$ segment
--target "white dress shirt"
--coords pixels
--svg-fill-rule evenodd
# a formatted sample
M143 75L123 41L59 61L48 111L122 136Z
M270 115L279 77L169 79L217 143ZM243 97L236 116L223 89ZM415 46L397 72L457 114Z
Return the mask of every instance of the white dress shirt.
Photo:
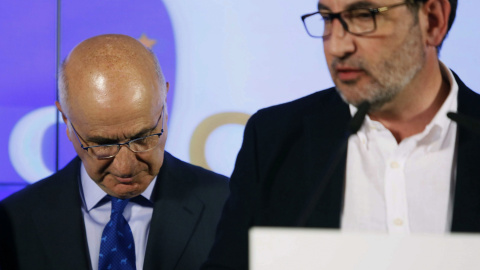
M82 162L80 175L81 181L81 185L80 189L83 202L82 211L85 224L89 253L93 270L98 270L99 253L103 229L110 219L111 209L111 202L103 200L107 194L89 177ZM153 204L151 200L152 193L156 180L156 176L145 191L140 195L146 199L144 203L139 204L135 202L130 201L124 210L123 215L129 224L132 231L133 237L135 243L136 269L143 269L144 259L149 231L153 210Z
M450 231L453 200L453 193L455 177L455 160L456 124L446 117L448 111L457 111L457 102L458 86L450 70L441 64L442 76L449 81L451 87L449 95L435 116L423 132L404 139L398 144L392 133L379 122L371 120L367 115L364 123L358 133L349 138L347 154L345 199L341 225L342 231L370 231L394 233L445 233ZM352 116L356 111L356 107L350 106Z

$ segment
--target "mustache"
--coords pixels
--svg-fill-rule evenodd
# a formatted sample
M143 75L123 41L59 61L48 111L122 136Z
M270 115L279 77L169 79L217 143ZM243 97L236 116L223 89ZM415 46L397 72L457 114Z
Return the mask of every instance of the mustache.
M331 64L330 65L332 71L336 73L337 73L337 69L348 67L346 68L358 69L363 71L368 74L369 74L368 68L364 61L361 59L346 59L334 58Z

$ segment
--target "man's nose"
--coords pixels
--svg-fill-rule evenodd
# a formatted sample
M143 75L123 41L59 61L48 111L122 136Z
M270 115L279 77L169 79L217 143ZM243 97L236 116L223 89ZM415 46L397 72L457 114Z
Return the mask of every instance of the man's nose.
M332 21L331 31L330 35L324 38L324 44L325 52L337 58L343 58L353 53L356 49L353 37L350 33L347 32L341 21L337 18Z
M119 177L125 177L125 178L133 176L134 170L135 172L136 160L136 154L129 149L128 150L126 145L122 145L118 153L114 158L112 164L116 173L120 174Z

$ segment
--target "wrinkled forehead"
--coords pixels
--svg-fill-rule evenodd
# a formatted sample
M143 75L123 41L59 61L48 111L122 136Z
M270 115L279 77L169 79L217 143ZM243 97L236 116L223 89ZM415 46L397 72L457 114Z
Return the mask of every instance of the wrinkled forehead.
M103 139L113 141L119 142L136 138L143 137L160 130L164 128L166 119L166 115L164 112L155 110L146 110L144 111L134 111L124 114L113 113L108 115L98 115L98 117L86 118L75 122L75 128L81 131L83 139L92 142L100 143Z
M69 100L70 113L70 117L81 118L88 122L92 122L97 119L102 120L106 123L113 121L119 122L121 119L136 118L147 116L151 119L158 117L160 113L163 103L158 85L153 84L129 83L123 83L117 82L110 84L107 82L104 91L77 91L78 95L72 95Z
M154 129L161 120L165 121L166 114L162 112L163 103L157 97L157 101L154 99L146 99L142 102L137 103L120 100L116 103L108 104L111 105L102 107L89 104L79 107L72 110L70 120L86 139L91 141L92 138L106 138L120 141L131 138L144 136Z

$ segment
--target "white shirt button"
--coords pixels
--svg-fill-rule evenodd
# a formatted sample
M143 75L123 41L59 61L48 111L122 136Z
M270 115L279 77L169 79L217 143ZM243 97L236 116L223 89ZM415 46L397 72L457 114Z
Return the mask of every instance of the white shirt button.
M403 220L399 218L396 219L392 222L397 226L402 226L403 224Z
M394 161L390 163L390 167L394 169L396 169L400 167L399 163L395 161Z

